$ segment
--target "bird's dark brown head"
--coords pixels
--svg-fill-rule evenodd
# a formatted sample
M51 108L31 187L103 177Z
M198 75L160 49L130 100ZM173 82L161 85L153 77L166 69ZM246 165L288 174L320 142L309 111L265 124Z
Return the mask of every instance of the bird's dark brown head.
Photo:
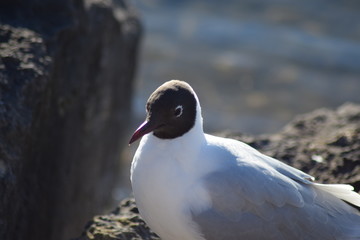
M147 102L146 107L147 115L146 120L135 132L130 140L130 144L149 132L153 132L156 137L163 139L173 139L181 136L190 130L194 125L196 118L197 102L195 94L189 85L185 82L177 80L167 81L152 93Z

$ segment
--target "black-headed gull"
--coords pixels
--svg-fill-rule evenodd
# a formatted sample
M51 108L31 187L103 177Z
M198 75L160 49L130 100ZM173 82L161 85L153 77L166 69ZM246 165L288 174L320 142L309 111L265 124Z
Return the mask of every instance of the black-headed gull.
M233 240L244 239L249 240L272 239L313 239L319 240L342 239L360 239L360 212L343 201L360 207L360 195L354 192L350 185L338 184L321 184L312 182L313 178L309 175L261 153L246 144L236 140L204 134L200 104L197 96L189 84L174 79L163 84L151 94L146 106L147 114L146 121L136 130L131 139L131 143L142 137L131 166L131 181L135 198L140 214L146 222L162 239L171 240Z

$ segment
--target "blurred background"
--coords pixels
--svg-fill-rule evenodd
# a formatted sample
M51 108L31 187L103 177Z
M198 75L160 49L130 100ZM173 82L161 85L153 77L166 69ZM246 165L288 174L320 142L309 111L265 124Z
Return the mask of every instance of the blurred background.
M36 239L61 240L79 236L85 225L93 216L114 208L121 199L130 195L129 167L138 142L128 147L127 143L133 131L144 120L146 99L159 85L171 79L185 80L191 84L199 96L202 105L205 131L213 132L226 130L254 135L275 133L298 114L305 113L322 107L335 108L346 102L360 103L360 0L308 0L296 1L274 0L102 0L2 0L0 4L0 240ZM338 169L356 169L346 163Z
M305 0L301 1L270 0L227 0L221 1L187 0L183 1L169 0L135 0L133 3L141 17L145 29L133 103L133 111L139 122L144 116L144 107L147 99L151 92L164 82L171 79L178 79L188 81L198 93L203 110L205 129L209 131L217 131L226 129L254 134L272 133L278 130L297 114L307 112L320 107L336 107L347 101L360 102L360 1Z
M133 0L132 4L142 19L144 30L132 108L134 117L133 130L144 120L146 100L153 91L164 82L173 79L185 80L191 84L199 96L203 112L205 131L212 132L226 130L251 134L275 133L298 114L305 113L318 108L334 108L346 102L360 102L360 1L312 0L295 1L277 0L226 0L222 1L208 0ZM124 156L128 165L138 144L134 144L131 148L126 150ZM128 167L124 166L124 182L128 183ZM131 192L121 192L119 196L125 196Z

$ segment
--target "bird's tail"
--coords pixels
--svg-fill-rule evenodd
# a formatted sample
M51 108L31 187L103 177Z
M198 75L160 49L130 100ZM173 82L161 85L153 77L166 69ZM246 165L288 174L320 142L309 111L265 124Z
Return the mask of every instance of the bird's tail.
M356 193L351 185L343 184L324 184L314 183L314 186L319 189L329 193L337 197L338 198L343 200L356 206L360 207L360 194Z

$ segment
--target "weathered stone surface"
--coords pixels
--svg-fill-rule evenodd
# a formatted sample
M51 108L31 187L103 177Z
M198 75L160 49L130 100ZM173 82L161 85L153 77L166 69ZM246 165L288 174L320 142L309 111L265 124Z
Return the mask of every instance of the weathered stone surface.
M316 177L318 181L326 183L348 183L353 185L358 193L360 189L360 105L350 104L345 104L334 111L326 109L321 109L298 117L278 133L273 135L253 136L248 136L236 133L231 133L223 132L216 135L239 139L249 144L263 152L311 174ZM90 222L82 236L76 240L119 240L142 239L159 239L143 224L145 224L140 218L135 207L134 199L127 199L121 203L119 208L109 215L97 216Z
M111 214L95 216L92 221L89 222L86 230L81 237L76 240L88 240L92 239L101 240L126 240L143 239L147 240L154 239L159 239L159 237L149 229L139 215L134 199L130 198L128 199L124 199L119 205Z
M140 26L136 17L123 1L116 1L117 5L109 0L44 0L10 1L5 0L0 3L0 194L0 239L5 240L32 239L61 240L76 236L88 219L100 210L110 199L111 190L116 182L122 140L121 135L125 130L129 115L137 48L140 34Z

